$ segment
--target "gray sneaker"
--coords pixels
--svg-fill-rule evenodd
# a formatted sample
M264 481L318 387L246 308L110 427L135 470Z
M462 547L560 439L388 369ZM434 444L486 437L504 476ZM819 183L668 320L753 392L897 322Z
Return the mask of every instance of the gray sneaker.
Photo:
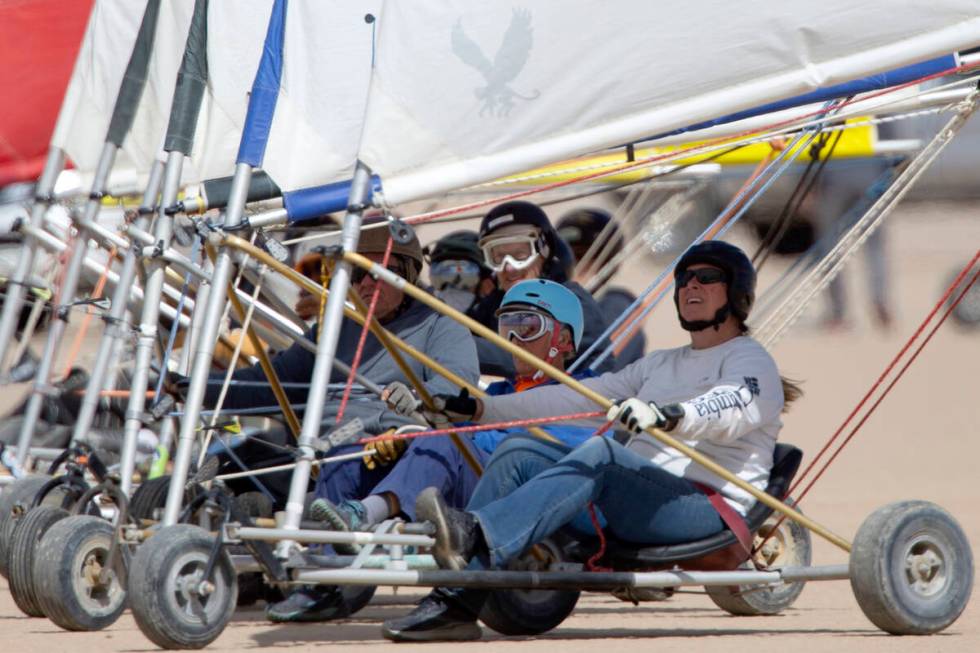
M313 520L321 522L329 526L331 530L342 532L350 532L360 530L366 519L366 512L362 503L355 500L347 500L338 505L323 498L318 498L313 501L309 509L310 516ZM359 544L333 544L334 551L343 555L356 555L361 549Z

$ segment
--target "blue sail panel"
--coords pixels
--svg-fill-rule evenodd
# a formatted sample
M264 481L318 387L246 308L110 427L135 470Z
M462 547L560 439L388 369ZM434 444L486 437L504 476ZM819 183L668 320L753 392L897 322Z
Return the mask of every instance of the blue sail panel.
M283 62L283 53L287 0L275 0L269 22L260 62L250 94L248 108L237 159L237 163L244 163L254 167L261 167L270 133L281 82Z

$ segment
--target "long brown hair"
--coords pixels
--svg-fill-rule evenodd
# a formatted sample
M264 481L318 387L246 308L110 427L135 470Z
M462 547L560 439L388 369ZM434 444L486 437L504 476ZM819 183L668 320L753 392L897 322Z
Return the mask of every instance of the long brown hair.
M784 405L782 411L783 413L787 412L791 403L803 396L804 392L800 384L801 382L789 378L784 376L780 376L784 398Z

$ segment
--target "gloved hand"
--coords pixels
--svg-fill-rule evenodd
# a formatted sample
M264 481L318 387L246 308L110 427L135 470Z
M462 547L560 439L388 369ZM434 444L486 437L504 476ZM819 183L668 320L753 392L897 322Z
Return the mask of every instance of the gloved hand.
M473 420L478 408L477 399L470 396L468 390L464 388L459 395L438 394L433 397L433 405L434 411L423 411L423 415L431 422L444 421L447 417L450 422L463 422Z
M364 465L369 470L373 470L380 466L386 466L396 461L407 448L408 443L405 438L395 438L391 439L379 440L366 444L364 448L374 450L374 454L366 454L363 458ZM395 429L391 429L382 434L387 436L395 434Z
M389 408L400 415L409 416L418 410L420 403L413 392L406 384L399 381L395 381L388 384L383 390L381 396L382 400L385 401Z
M634 397L625 400L619 404L612 406L607 413L607 418L611 421L618 421L635 434L641 433L649 427L654 427L669 430L676 424L676 419L669 419L660 408L654 402L646 402Z

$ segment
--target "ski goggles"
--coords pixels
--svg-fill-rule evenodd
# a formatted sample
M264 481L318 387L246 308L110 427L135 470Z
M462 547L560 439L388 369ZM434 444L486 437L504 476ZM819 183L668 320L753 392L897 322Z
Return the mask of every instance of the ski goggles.
M498 315L498 333L509 341L515 338L522 342L530 342L538 339L546 333L554 331L554 319L533 311L521 310L502 312Z
M481 247L486 265L496 272L502 272L507 265L516 270L524 270L535 262L540 253L538 249L538 237L530 235L516 235L495 238L484 244Z
M431 285L437 290L442 290L448 288L453 288L470 291L474 291L480 282L481 267L473 261L462 259L447 259L429 265L429 277Z
M699 268L697 269L686 269L677 276L676 285L679 289L685 286L693 279L697 279L698 283L702 285L708 285L727 281L727 276L724 271L717 268Z

